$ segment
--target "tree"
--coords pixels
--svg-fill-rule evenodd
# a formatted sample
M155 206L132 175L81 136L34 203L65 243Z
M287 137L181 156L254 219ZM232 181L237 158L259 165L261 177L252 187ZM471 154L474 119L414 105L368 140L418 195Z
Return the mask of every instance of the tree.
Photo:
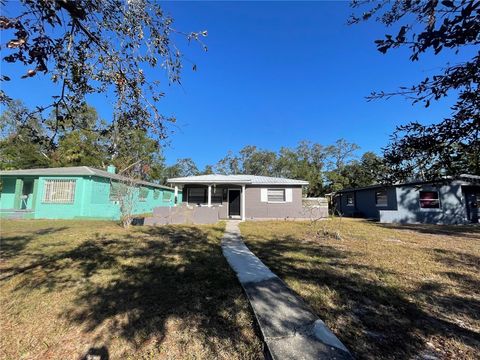
M424 1L416 0L389 2L364 1L354 0L351 5L355 8L370 5L361 17L353 15L350 19L350 23L356 23L373 18L389 27L399 24L398 35L387 34L384 39L376 40L377 48L383 54L400 47L407 47L411 50L410 61L419 61L420 57L428 51L433 51L435 55L447 51L453 56L460 54L462 50L473 50L473 56L465 62L447 63L440 73L432 77L428 77L418 84L408 87L401 87L397 92L373 92L367 99L389 98L397 95L404 96L414 103L422 103L427 108L432 101L438 101L448 96L456 98L451 115L433 125L423 125L417 122L411 122L397 128L384 152L384 156L391 169L391 181L404 179L410 177L421 177L425 179L434 179L444 175L457 175L463 172L480 174L480 50L473 48L480 43L480 2L468 0L444 1L434 0Z
M0 129L1 133L0 144L0 169L4 170L17 169L24 169L50 166L51 162L47 150L43 148L41 144L32 141L38 134L42 135L42 127L40 121L37 117L33 116L26 121L24 117L28 111L26 106L19 100L10 102L10 104L0 116Z
M147 131L158 142L166 136L166 124L174 119L161 114L158 109L158 103L164 95L160 86L162 77L158 71L145 72L150 68L164 68L169 83L179 83L182 66L182 54L174 42L174 38L179 35L189 41L201 42L201 38L207 35L206 31L200 32L183 33L173 28L173 19L165 14L159 4L153 0L56 0L24 0L11 7L10 16L0 15L0 28L2 32L2 49L3 61L25 65L26 71L21 78L26 79L43 74L48 75L60 91L51 104L40 104L34 112L37 116L48 110L54 109L55 121L48 123L48 145L52 148L56 146L57 137L66 122L77 123L73 114L85 104L85 95L99 93L115 94L115 104L113 124L104 124L95 129L103 133L112 132L116 127ZM5 104L13 100L2 90L0 94L0 101ZM10 81L14 74L7 74L3 68L1 80ZM40 137L36 141L46 140ZM62 110L67 109L66 115Z

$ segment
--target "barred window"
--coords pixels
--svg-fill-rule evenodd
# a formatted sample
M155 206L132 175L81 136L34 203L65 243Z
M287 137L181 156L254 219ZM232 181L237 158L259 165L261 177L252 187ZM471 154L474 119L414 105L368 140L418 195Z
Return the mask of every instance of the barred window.
M116 182L112 182L110 185L110 191L109 200L112 201L116 201L121 200L121 198L127 194L127 187L125 184Z
M147 197L148 197L149 189L144 187L141 187L139 190L139 201L146 201Z
M75 192L76 180L66 180L57 179L53 180L46 180L44 186L43 203L51 203L70 204L74 202Z
M285 202L285 189L268 189L267 194L267 198L268 202Z
M163 198L161 199L165 202L170 202L173 196L173 193L168 191L164 191L163 194Z

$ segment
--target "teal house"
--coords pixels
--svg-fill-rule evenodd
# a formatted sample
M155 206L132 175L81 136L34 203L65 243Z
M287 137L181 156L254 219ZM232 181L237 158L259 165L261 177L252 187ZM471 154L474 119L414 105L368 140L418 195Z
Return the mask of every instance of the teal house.
M173 188L168 187L144 181L130 179L116 173L115 167L111 165L106 171L84 166L76 167L52 168L0 171L0 217L11 218L44 219L100 219L119 220L121 215L120 206L126 203L125 193L129 194L128 206L133 214L151 213L155 207L170 207L181 201L181 193L176 194Z

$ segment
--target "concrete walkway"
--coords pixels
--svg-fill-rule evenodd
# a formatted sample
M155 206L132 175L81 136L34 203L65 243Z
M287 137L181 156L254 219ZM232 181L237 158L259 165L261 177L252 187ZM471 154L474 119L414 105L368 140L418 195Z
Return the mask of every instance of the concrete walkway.
M346 348L338 339L312 311L308 305L300 298L250 251L242 241L237 221L228 221L222 243L223 254L236 274L248 297L271 355L275 360L292 359L353 359Z

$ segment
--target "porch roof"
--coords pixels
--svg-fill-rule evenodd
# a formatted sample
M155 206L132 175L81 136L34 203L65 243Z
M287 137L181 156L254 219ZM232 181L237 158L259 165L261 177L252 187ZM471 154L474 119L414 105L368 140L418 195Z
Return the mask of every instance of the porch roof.
M177 185L182 184L202 184L206 185L213 184L230 184L253 185L298 185L305 186L309 184L307 181L275 177L248 175L232 175L211 174L205 175L173 178L167 180L168 183Z

